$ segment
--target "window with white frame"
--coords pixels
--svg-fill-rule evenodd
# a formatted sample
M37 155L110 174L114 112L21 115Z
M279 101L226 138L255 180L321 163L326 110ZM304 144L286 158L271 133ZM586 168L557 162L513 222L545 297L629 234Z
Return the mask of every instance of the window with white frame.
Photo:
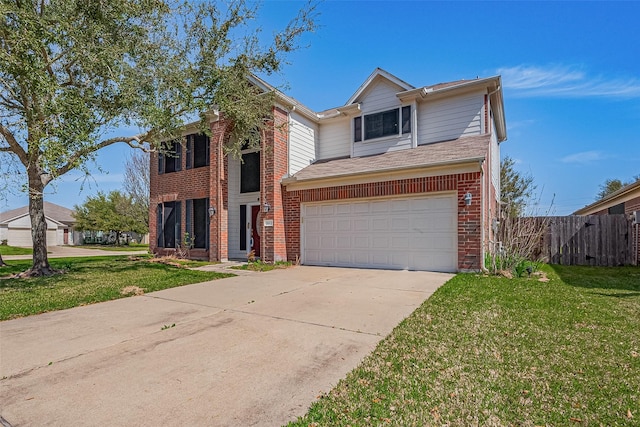
M398 136L411 133L411 106L404 106L399 108L361 116L354 118L354 142L358 142L363 141L390 136Z

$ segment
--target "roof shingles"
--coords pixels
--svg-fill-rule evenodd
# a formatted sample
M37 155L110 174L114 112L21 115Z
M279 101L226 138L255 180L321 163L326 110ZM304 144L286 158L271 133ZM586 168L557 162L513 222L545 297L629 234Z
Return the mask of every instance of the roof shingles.
M490 142L490 135L462 137L458 139L419 146L415 148L396 151L366 157L350 158L342 158L317 162L301 170L286 181L293 182L307 181L376 172L427 167L453 163L459 163L486 158Z

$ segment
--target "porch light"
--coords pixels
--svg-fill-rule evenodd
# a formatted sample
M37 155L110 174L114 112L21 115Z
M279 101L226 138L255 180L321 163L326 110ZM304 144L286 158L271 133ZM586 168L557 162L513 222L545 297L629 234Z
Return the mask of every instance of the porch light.
M268 213L270 211L271 207L269 203L265 201L263 209L265 213Z
M216 213L216 208L212 206L208 208L208 212L210 217L214 216Z
M464 197L465 205L470 206L472 201L472 194L469 192L464 195Z

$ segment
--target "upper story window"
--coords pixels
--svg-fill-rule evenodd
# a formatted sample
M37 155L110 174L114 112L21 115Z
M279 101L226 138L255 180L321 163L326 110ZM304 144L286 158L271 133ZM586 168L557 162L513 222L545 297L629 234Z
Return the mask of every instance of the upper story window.
M366 115L354 118L354 142L390 136L396 136L411 133L411 106L404 106L404 107Z
M207 135L201 133L199 134L191 134L186 136L186 169L202 167L209 165L209 158L210 140Z
M179 171L181 170L182 160L182 146L179 140L164 142L164 152L158 153L158 174L169 173Z
M256 192L260 191L260 152L258 151L244 153L242 154L241 167L241 173L240 192L243 193Z

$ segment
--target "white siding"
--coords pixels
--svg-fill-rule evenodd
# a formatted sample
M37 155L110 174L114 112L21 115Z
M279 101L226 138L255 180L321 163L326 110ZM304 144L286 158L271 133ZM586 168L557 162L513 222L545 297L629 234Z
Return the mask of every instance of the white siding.
M372 85L360 98L362 113L364 115L399 108L403 105L396 96L396 93L402 89L386 80L378 80L376 84ZM384 153L404 149L411 148L411 134L405 134L407 135L386 137L373 140L357 142L353 143L353 157L360 157ZM352 140L351 133L348 140Z
M420 104L418 108L418 145L455 139L463 136L478 135L482 133L482 113L484 102L484 92L479 92L470 94Z
M493 185L496 190L496 197L499 201L501 196L500 191L500 164L501 160L500 155L500 148L497 139L496 131L495 126L493 120L491 120L492 131L491 138L490 152L491 162L491 177Z
M310 121L296 113L290 113L289 132L289 173L292 175L315 161L316 155L315 147L317 131L317 126Z
M0 241L8 239L8 227L5 225L0 225Z
M246 227L245 224L240 225L240 205L244 205L259 204L260 192L246 193L240 194L240 161L231 157L230 156L228 166L228 196L229 200L228 207L228 257L232 259L246 259L248 250L240 250L240 226Z
M359 100L363 114L367 114L399 107L401 104L396 95L396 93L402 90L402 89L386 80L377 80L377 83L372 85L361 96Z
M348 156L351 156L351 124L350 119L346 118L343 120L338 120L322 123L320 128L317 149L317 159L329 159Z
M358 142L354 143L354 157L360 157L411 148L411 134L404 134L406 135L382 138L371 141Z

